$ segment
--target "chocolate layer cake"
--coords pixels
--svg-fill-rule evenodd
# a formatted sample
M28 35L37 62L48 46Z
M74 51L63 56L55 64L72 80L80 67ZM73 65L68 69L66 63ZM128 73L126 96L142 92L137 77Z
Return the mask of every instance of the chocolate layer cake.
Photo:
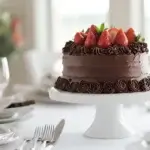
M74 41L68 41L63 49L63 76L58 78L55 84L55 88L61 90L70 92L83 93L124 93L135 92L146 91L150 90L149 62L148 61L148 49L147 45L144 40L140 35L137 36L132 28L128 29L125 33L122 29L113 28L105 29L103 23L98 31L97 27L93 25L85 32L77 32L75 36Z

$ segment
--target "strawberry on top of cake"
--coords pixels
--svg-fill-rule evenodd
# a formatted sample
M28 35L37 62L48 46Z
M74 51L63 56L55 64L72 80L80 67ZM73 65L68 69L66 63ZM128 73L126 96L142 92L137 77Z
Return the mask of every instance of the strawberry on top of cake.
M80 31L82 32L77 32L74 37L74 40L72 41L67 42L64 48L63 49L63 53L66 53L73 54L77 51L69 51L68 47L72 44L77 44L72 46L72 49L73 47L78 45L83 46L88 49L91 49L94 50L91 48L95 47L103 49L108 49L112 47L118 46L127 47L131 47L132 50L135 47L131 44L139 44L136 46L146 47L147 45L148 44L144 43L145 39L139 34L137 36L133 28L130 28L125 31L123 29L114 27L106 28L104 23L99 26L93 25L91 25L84 33L84 30ZM131 51L129 50L123 53L136 53L135 50ZM113 54L113 52L109 55L115 55L115 50ZM103 52L99 52L99 54L102 53L103 55ZM146 49L145 47L145 51L149 51ZM105 51L105 54L107 54L107 51ZM119 52L118 52L119 54L121 53ZM83 50L83 47L82 48ZM78 52L79 54L79 51ZM92 54L92 51L91 52ZM88 55L88 52L87 53Z
M99 46L97 47L107 48L112 45L114 44L118 44L124 46L129 46L127 45L133 42L144 42L144 38L140 38L142 37L140 35L136 35L134 30L133 28L129 28L127 31L123 31L123 29L118 29L114 27L108 29L107 27L106 29L104 24L101 24L100 28L94 25L90 25L92 26L85 32L84 31L78 32L75 34L74 41L77 44L85 45L86 47Z

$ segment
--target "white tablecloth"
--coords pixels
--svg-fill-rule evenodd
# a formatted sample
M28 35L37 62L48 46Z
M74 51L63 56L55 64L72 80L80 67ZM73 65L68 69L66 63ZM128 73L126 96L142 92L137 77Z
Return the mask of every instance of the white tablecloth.
M94 117L95 110L94 107L89 106L69 105L59 105L37 104L35 107L34 111L32 113L32 117L29 118L21 121L8 124L6 125L13 128L16 130L18 134L24 138L28 138L32 137L35 127L39 125L50 124L56 124L58 123L60 119L64 118L66 119L66 123L64 131L59 141L54 149L55 150L85 150L83 149L90 150L124 150L126 145L131 142L135 140L139 137L134 137L129 139L115 140L97 140L85 138L83 135L84 131L89 127ZM139 110L135 107L131 109L125 109L124 114L124 115L126 119L134 129L140 133L141 132L145 131L150 130L150 114L146 113L143 108ZM0 146L0 150L14 150L19 143L19 141L5 146Z

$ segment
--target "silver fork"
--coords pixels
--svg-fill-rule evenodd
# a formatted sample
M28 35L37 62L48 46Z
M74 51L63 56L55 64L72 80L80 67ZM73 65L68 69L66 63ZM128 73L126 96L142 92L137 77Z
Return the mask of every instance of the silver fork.
M52 141L53 141L54 136L55 132L55 128L54 125L45 125L42 138L40 139L42 143L41 142L41 146L40 149L44 149L46 146L47 142Z
M16 149L16 150L23 150L26 145L29 144L30 142L33 142L33 145L32 146L33 146L33 149L35 147L35 143L37 138L38 139L41 136L41 133L42 133L42 128L41 127L37 127L35 128L34 135L33 135L33 138L30 140L29 139L26 139L23 141L22 145L19 147L19 149ZM33 141L34 141L34 142Z
M51 125L50 127L50 125L45 128L45 133L43 138L45 142L44 143L43 145L47 148L48 147L50 149L55 145L59 138L63 130L65 124L65 120L63 118L57 125L54 129L54 126Z
M36 127L33 138L30 140L28 141L31 142L32 146L32 149L34 150L36 146L37 140L38 142L39 138L40 140L43 135L44 128L42 127Z

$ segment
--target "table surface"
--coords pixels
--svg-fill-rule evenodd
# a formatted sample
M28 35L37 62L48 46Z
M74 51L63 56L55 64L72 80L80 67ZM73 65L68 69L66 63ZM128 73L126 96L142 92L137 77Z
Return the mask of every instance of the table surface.
M91 124L95 114L95 110L94 106L76 105L64 105L56 104L56 105L46 103L48 104L36 104L35 107L34 111L32 112L31 117L21 120L21 121L8 124L4 125L13 128L20 136L24 138L28 138L32 137L33 133L34 130L36 126L48 124L57 124L63 117L66 121L66 124L63 133L54 149L55 150L79 150L83 149L90 150L100 150L98 149L107 150L125 150L126 145L130 143L139 139L139 135L131 138L118 140L98 140L85 138L83 135L86 130L90 125ZM139 109L139 108L135 106L133 107L128 107L124 109L124 116L126 120L138 133L142 133L146 131L150 131L150 113L147 113L144 108ZM12 150L16 149L14 148L20 143L16 142L15 143L9 144L5 146L0 146L0 150Z

